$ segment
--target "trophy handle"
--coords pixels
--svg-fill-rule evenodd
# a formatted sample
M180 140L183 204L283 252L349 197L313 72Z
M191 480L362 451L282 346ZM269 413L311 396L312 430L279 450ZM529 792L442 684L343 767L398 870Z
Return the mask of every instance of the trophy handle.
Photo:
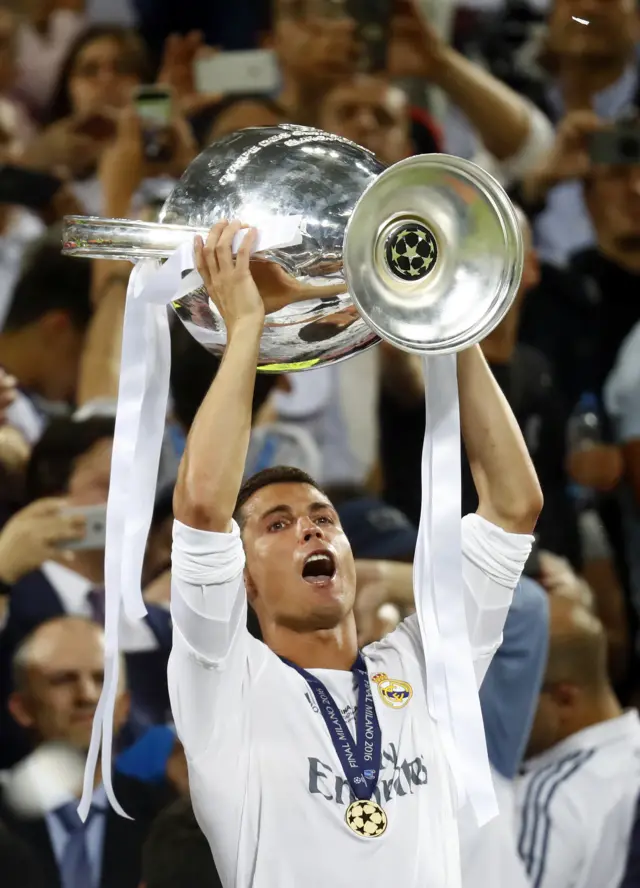
M183 242L192 242L196 235L207 236L209 229L182 225L171 225L122 219L106 219L88 216L66 216L64 220L62 253L66 255L116 260L161 259L169 258Z

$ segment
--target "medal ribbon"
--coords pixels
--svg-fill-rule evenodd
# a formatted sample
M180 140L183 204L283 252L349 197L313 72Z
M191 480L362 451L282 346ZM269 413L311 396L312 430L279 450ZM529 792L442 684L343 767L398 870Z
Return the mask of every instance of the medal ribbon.
M375 707L369 678L364 660L360 652L351 670L358 683L357 722L357 737L355 741L345 722L339 707L326 687L321 681L310 673L284 658L280 658L284 663L297 671L305 680L313 693L328 730L345 775L355 797L361 801L370 800L377 785L380 768L382 751L382 742L381 731Z

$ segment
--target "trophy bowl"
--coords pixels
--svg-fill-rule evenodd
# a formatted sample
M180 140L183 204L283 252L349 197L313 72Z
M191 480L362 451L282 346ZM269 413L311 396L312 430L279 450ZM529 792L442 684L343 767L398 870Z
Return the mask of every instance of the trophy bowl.
M167 259L179 245L207 232L216 221L232 218L265 231L279 219L299 217L299 236L296 244L255 253L250 266L260 291L280 294L285 307L266 316L258 369L268 372L304 370L347 359L385 339L403 350L425 354L454 352L482 340L503 318L517 293L523 262L522 234L516 212L503 189L487 172L467 161L445 155L418 155L386 169L369 151L347 140L316 129L288 124L241 130L214 142L191 163L163 206L157 223L75 216L65 218L63 253L107 259ZM224 324L198 277L195 285L187 269L171 306L195 339L216 356L223 354L226 338Z

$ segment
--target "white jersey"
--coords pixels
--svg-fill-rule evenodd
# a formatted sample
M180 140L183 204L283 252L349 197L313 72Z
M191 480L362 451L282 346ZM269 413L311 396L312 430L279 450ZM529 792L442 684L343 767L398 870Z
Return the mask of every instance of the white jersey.
M410 617L381 642L368 646L363 652L369 676L383 673L411 690L398 700L384 694L385 684L371 683L382 736L382 761L375 798L384 808L389 821L385 833L377 838L357 836L345 823L346 810L353 797L321 713L304 678L248 633L243 575L244 555L237 525L229 535L197 531L175 522L172 603L174 642L169 664L169 686L176 727L187 754L193 810L210 843L223 885L227 888L340 888L353 885L354 879L371 887L458 888L460 881L457 816L452 779L438 729L427 710L424 647L416 614ZM466 613L477 678L480 683L499 643L512 595L531 546L531 537L507 533L473 514L463 520L463 569ZM336 700L354 734L357 696L351 671L313 670ZM416 608L426 607L416 589Z
M522 862L517 853L514 783L492 769L492 774L500 815L478 830L470 806L466 805L460 813L460 834L462 873L462 888L528 888L529 882Z
M526 775L517 782L517 802L519 825L518 850L527 870L532 888L616 888L622 877L635 806L640 788L640 720L636 711L630 711L620 717L600 723L579 732L526 764Z

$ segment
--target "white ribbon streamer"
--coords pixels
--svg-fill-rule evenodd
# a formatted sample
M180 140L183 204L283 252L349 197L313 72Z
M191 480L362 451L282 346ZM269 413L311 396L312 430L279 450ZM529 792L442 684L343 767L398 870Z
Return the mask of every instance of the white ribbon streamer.
M422 499L419 535L414 562L414 587L423 605L418 611L427 667L427 696L430 714L438 722L457 791L459 805L469 800L479 826L498 816L498 809L490 771L483 723L466 620L462 574L460 426L456 354L424 358L423 365L425 388L426 422L422 460Z
M103 690L95 714L84 776L83 792L78 811L82 821L87 819L92 800L98 755L102 746L102 779L108 800L118 815L129 817L116 800L112 783L113 716L118 689L120 665L118 631L122 608L129 619L142 619L147 613L141 590L141 575L146 543L152 516L168 401L171 351L167 306L181 290L183 272L194 268L192 243L185 243L179 247L163 266L155 260L144 260L136 265L129 280L124 319L121 364L106 527L105 578L105 665ZM301 242L300 217L273 218L267 227L259 229L253 252L295 245ZM237 252L247 232L242 230L234 239L233 251ZM193 287L203 284L198 274L192 272Z

